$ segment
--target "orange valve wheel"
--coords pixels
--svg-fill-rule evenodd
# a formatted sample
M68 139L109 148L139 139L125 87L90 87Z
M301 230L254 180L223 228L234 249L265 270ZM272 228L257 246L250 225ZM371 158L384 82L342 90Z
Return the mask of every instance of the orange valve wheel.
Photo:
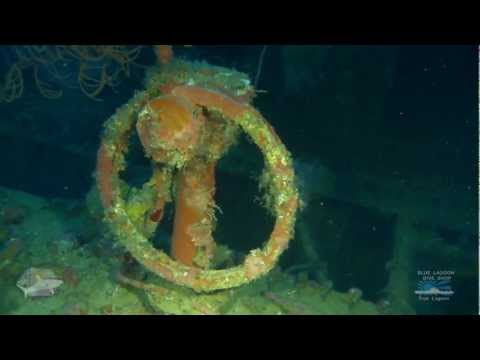
M295 182L291 156L272 127L257 110L244 101L246 91L250 89L244 78L238 81L248 89L239 93L239 85L219 81L228 69L217 67L202 69L186 62L179 63L173 62L162 66L162 74L155 74L145 90L137 94L105 123L105 129L97 156L96 180L102 202L105 209L105 219L119 242L125 246L132 256L150 271L171 282L191 288L198 292L206 292L237 287L257 279L272 269L292 238L299 198ZM214 170L216 162L233 142L238 128L249 136L263 154L265 167L262 179L270 209L276 218L270 237L262 248L251 250L242 264L226 269L210 269L208 265L216 245L211 234L215 219L211 215L215 206L213 196L215 188ZM128 138L136 129L147 155L152 161L156 169L152 178L137 194L134 201L125 197L127 186L118 174L126 168L125 155L128 150ZM174 229L171 244L171 256L153 247L148 238L163 213L163 205L169 200L168 189L176 182ZM224 120L224 125L218 125L218 119ZM190 78L184 79L189 70Z

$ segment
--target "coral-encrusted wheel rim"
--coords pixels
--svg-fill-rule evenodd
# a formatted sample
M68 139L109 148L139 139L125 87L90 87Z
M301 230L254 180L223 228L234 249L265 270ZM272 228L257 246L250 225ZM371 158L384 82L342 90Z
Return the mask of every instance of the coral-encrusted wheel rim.
M97 157L97 184L106 214L105 218L117 238L137 260L149 270L161 277L177 284L189 287L200 292L205 292L236 287L247 283L262 276L272 269L292 237L298 203L298 192L295 186L291 156L273 129L257 110L250 106L240 103L229 97L217 92L194 86L178 86L169 91L171 95L179 97L195 105L220 112L226 119L235 122L253 141L258 146L264 157L268 182L267 191L272 201L271 207L276 218L273 230L266 244L261 248L250 251L241 265L227 269L215 270L206 270L188 266L174 260L162 251L154 248L148 239L136 227L127 214L125 200L121 197L119 174L125 167L124 156L127 150L125 139L133 128L140 108L149 100L146 92L139 93L128 103L122 107L105 123L105 131Z

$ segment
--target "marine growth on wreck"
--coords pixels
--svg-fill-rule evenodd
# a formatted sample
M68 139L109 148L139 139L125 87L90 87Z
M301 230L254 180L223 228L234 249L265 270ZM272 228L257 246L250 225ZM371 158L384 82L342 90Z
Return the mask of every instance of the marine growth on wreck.
M0 115L0 144L19 151L2 165L12 170L0 173L0 314L99 315L143 314L172 315L330 315L461 314L478 312L478 233L473 193L476 189L460 160L468 157L462 131L469 134L474 114L457 103L445 103L443 113L466 118L462 130L411 128L404 117L439 107L437 97L430 106L424 97L417 111L407 110L407 95L401 92L407 77L420 90L422 77L413 71L418 65L438 75L428 79L428 94L436 97L434 87L452 88L441 84L447 71L458 77L453 62L461 58L461 51L450 53L449 47L415 49L399 46L237 46L233 57L219 47L168 45L140 46L0 46ZM22 175L40 163L35 182ZM433 139L432 132L451 141L446 145ZM425 59L446 59L437 63L421 62L421 50Z

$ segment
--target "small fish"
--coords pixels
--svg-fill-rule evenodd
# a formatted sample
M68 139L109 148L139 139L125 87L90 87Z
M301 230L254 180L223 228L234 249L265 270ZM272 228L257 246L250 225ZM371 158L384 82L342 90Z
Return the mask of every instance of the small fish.
M46 297L54 295L57 288L63 284L63 282L51 269L47 269L35 268L33 267L26 270L19 280L16 285L24 294L25 298Z

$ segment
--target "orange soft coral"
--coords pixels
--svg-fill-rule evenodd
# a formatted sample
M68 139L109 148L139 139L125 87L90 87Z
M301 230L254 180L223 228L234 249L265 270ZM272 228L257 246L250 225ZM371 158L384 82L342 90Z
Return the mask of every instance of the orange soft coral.
M181 98L170 95L165 95L152 100L145 106L140 115L137 124L137 131L141 141L147 153L155 161L161 163L169 162L167 156L173 151L177 153L186 161L192 156L191 152L198 141L199 131L202 121L201 116L195 116L193 106L187 101Z

